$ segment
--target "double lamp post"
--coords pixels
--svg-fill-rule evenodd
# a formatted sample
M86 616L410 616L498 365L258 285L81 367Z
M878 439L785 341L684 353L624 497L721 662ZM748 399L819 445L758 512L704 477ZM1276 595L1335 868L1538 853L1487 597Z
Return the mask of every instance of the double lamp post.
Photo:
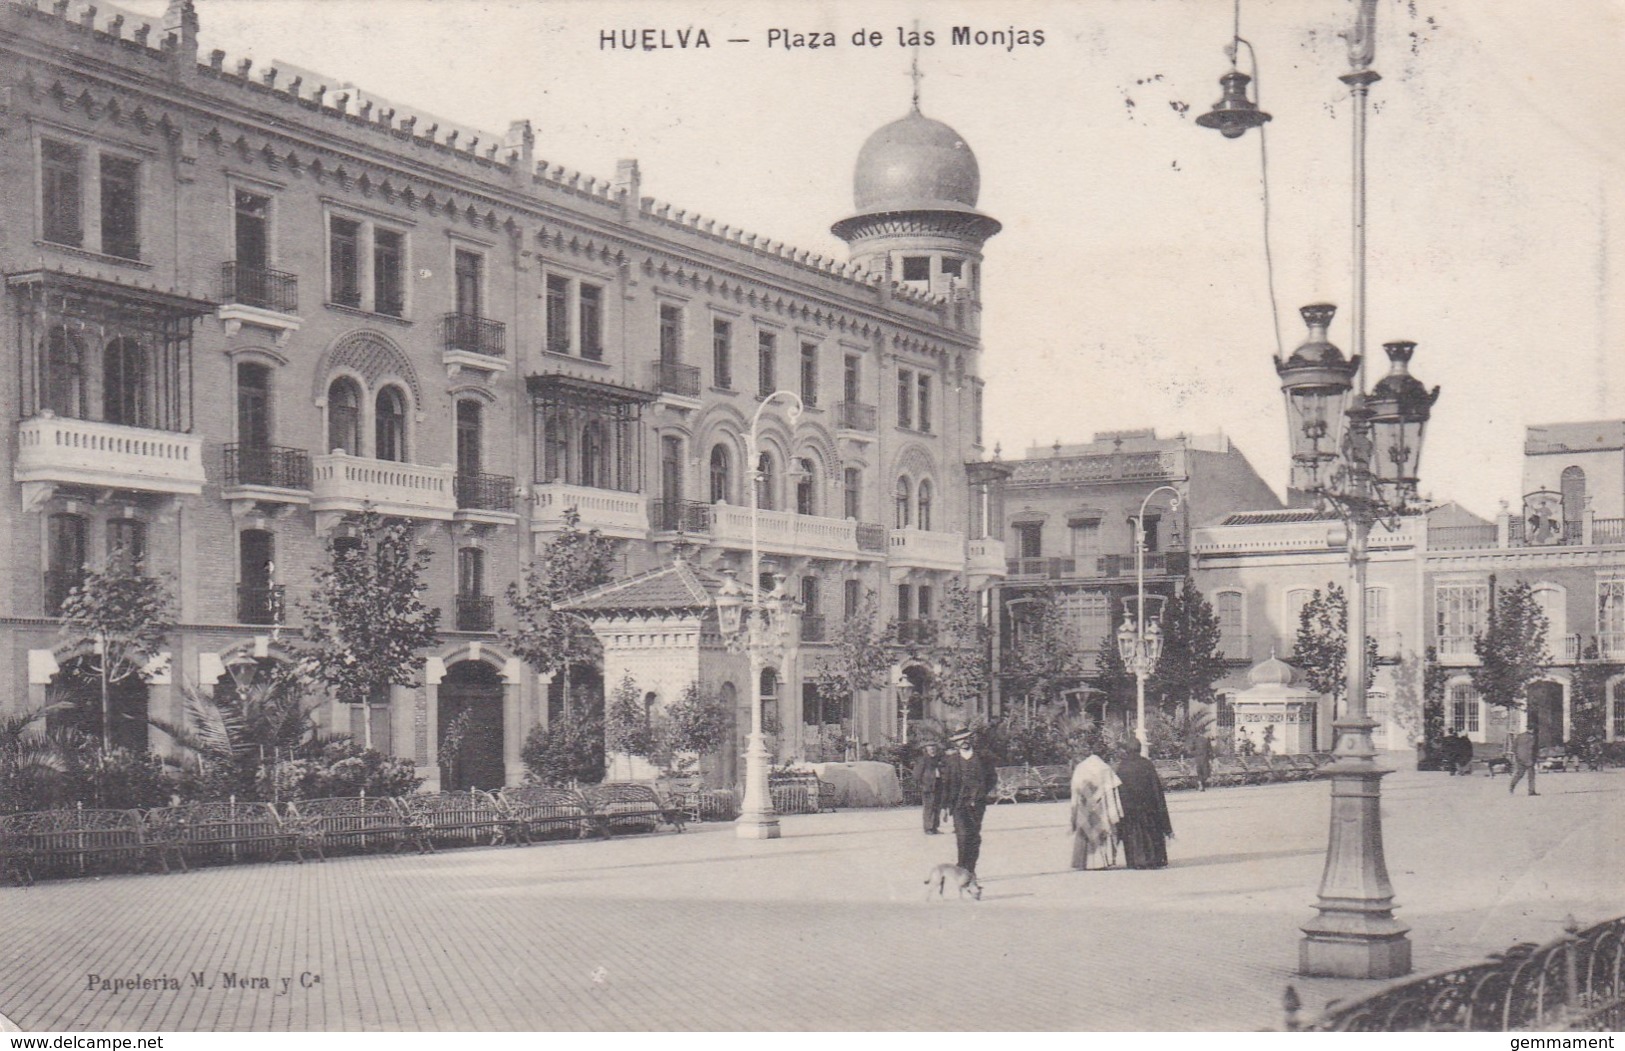
M1145 591L1145 555L1147 543L1145 520L1149 504L1160 492L1171 494L1170 511L1178 511L1180 494L1173 486L1161 485L1146 494L1133 521L1137 596L1132 616L1126 616L1117 634L1119 654L1126 668L1135 676L1136 692L1136 735L1144 754L1149 756L1149 742L1146 730L1145 697L1147 680L1155 669L1160 658L1164 641L1160 621L1165 598L1161 596L1148 596L1156 602L1156 614L1148 618L1146 609L1148 598Z

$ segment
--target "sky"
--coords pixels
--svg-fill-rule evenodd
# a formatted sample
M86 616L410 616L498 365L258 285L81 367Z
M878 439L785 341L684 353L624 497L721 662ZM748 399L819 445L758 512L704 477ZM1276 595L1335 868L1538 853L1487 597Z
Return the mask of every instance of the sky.
M958 129L981 164L981 208L1005 226L986 246L984 317L985 434L1006 456L1119 428L1229 435L1279 492L1288 474L1284 413L1271 355L1303 340L1298 307L1322 300L1340 305L1331 339L1351 353L1351 114L1344 40L1358 0L1241 0L1240 35L1252 44L1267 132L1229 141L1193 122L1217 100L1237 11L1229 0L1096 0L1092 2L677 0L198 0L203 50L296 64L461 125L499 134L516 118L535 122L538 157L605 178L620 158L638 158L646 196L837 259L847 254L828 226L852 211L851 167L866 136L909 110L911 51L899 31L932 32L934 43L919 48L921 111ZM1625 416L1625 359L1616 349L1625 314L1624 1L1584 0L1554 6L1515 0L1379 0L1368 148L1368 382L1387 372L1381 342L1415 340L1413 373L1441 387L1422 463L1423 491L1487 515L1521 496L1521 444L1526 424ZM601 33L645 29L705 33L710 46L631 51L601 47ZM952 27L1043 34L1043 45L953 45ZM782 48L772 32L834 35L834 46ZM164 0L124 0L134 12L160 13ZM852 43L858 31L880 31L880 45Z

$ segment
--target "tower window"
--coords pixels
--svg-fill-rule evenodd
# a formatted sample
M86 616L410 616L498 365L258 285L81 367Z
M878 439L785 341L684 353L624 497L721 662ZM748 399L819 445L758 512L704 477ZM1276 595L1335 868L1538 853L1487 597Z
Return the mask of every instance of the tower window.
M944 276L951 277L957 279L962 277L963 264L963 260L955 258L943 258L940 262L941 271Z
M907 281L930 281L930 257L909 256L902 259L902 280Z

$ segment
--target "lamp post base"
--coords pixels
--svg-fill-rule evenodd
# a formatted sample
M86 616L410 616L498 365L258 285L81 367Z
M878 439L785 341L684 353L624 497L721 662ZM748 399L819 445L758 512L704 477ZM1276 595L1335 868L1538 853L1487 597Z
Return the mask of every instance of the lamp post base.
M760 732L752 732L749 737L745 754L746 764L745 788L740 815L735 823L736 837L742 839L761 840L780 838L780 828L778 816L774 809L768 783L769 756L764 737Z
M1408 927L1393 918L1393 893L1384 858L1380 811L1381 778L1389 771L1376 767L1369 745L1370 721L1361 716L1338 724L1338 729L1350 731L1339 744L1346 749L1325 771L1331 782L1330 830L1327 857L1316 909L1321 914L1301 928L1305 936L1300 943L1300 973L1306 976L1387 979L1407 974L1412 969Z

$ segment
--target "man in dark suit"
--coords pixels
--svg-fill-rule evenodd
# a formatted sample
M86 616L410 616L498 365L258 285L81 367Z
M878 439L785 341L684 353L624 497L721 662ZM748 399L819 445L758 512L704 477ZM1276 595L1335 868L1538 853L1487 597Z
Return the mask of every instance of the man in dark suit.
M941 745L934 741L928 741L922 747L922 753L914 768L915 781L921 793L922 803L923 829L926 834L938 834L943 804L942 793L942 763Z
M943 764L944 791L942 804L952 812L958 852L957 865L974 875L980 852L982 824L990 793L995 788L997 776L991 757L976 747L974 732L968 728L955 730L949 737L950 744L955 750L946 757Z

